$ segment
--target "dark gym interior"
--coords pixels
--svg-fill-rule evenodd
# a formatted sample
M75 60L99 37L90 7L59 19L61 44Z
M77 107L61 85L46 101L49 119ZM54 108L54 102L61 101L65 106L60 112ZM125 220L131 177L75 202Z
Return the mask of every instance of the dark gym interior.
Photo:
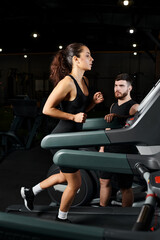
M30 184L29 188L43 179L49 174L55 173L58 169L53 164L53 159L50 149L41 146L41 141L56 125L58 120L42 115L42 108L53 87L49 79L49 72L50 64L55 53L60 49L74 42L81 42L87 45L94 60L92 70L86 73L90 83L91 92L101 91L104 96L104 102L100 104L88 114L88 119L97 118L102 119L109 109L114 100L113 88L116 75L122 72L126 72L133 78L133 85L132 98L140 104L153 88L153 96L146 100L149 109L141 110L139 115L145 118L141 135L143 140L143 131L150 120L153 125L150 115L154 116L154 109L156 109L155 120L155 126L159 124L158 109L158 101L155 97L159 98L159 85L158 81L160 77L160 13L159 1L139 0L130 0L128 6L124 5L122 0L76 1L50 0L15 1L7 0L1 3L0 8L0 99L0 203L0 239L104 239L138 239L142 238L158 240L160 219L159 207L152 222L158 228L153 232L149 231L141 232L131 231L139 213L139 207L125 210L118 206L102 209L97 206L99 186L94 172L97 167L93 165L89 173L85 163L81 171L88 196L77 196L71 211L71 217L75 224L65 227L61 232L62 226L52 221L56 211L58 194L55 200L52 194L57 194L55 190L43 191L35 201L36 211L31 213L25 209L20 193L20 187ZM143 183L135 192L135 199L140 203L145 198ZM158 151L148 157L142 157L141 161L156 161L157 171L160 166L158 160L159 156ZM154 135L146 144L156 145L157 149L160 144L159 138L156 134L158 128L156 126ZM115 142L116 134L107 136L109 140ZM135 158L133 155L129 160L130 164L135 163ZM91 210L87 210L91 203L95 207ZM123 141L123 137L119 136L118 141ZM83 158L90 162L84 154ZM95 199L89 198L91 194ZM135 129L135 137L138 130ZM90 186L90 180L94 181ZM149 165L151 169L155 167ZM94 182L95 187L91 186ZM131 140L133 135L131 131Z

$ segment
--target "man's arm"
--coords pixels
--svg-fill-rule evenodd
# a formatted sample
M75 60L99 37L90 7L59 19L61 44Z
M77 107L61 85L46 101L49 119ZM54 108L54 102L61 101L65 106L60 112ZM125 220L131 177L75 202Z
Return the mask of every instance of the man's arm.
M129 115L133 116L131 115L134 115L138 110L139 104L135 104L130 108Z
M113 119L115 117L123 119L127 118L126 119L131 116L132 116L137 112L139 105L140 104L135 104L130 108L129 113L129 115L128 116L124 115L126 116L122 115L120 115L113 113L112 113L105 115L104 119L108 122L111 122Z

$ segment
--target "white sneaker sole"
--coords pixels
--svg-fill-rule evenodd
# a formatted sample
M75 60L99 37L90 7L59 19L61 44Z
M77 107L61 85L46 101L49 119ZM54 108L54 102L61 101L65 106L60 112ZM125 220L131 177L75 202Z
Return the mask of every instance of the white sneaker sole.
M21 186L21 191L20 191L22 198L23 198L25 207L30 211L32 211L32 210L28 208L26 198L24 189L26 188L22 187Z

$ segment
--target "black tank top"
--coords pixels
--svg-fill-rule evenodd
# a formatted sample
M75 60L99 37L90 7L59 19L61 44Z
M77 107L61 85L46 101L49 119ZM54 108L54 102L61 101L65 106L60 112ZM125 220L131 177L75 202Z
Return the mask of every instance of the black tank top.
M116 114L125 116L127 117L122 118L118 118L118 121L120 121L120 124L124 126L127 118L129 117L129 111L131 107L135 104L138 104L133 100L132 99L119 106L118 103L114 103L111 107L110 113L116 113ZM137 147L132 144L124 144L118 145L119 144L115 145L109 145L105 146L105 152L119 153L132 154L137 154L138 152Z
M72 75L69 75L73 80L75 84L77 92L76 98L72 101L62 101L60 104L60 109L65 112L75 114L82 112L85 112L85 110L89 103L89 96L85 96L78 84L77 82ZM58 124L52 132L52 133L56 133L69 132L81 131L83 126L83 123L77 123L73 121L67 120L60 120ZM87 87L88 89L88 87L84 79L83 77L83 79Z
M88 100L88 96L84 95L84 94L78 84L74 77L71 75L69 75L73 80L75 84L77 92L76 98L72 101L62 101L60 104L61 110L68 113L76 114L81 112L85 112L86 106L87 108ZM83 77L83 79L87 87L88 89L88 87L84 79Z
M117 104L119 103L114 103L111 107L110 113L115 113L119 115L125 116L127 116L121 119L119 119L121 124L124 125L125 125L126 119L130 116L129 113L131 107L135 104L137 103L135 101L131 99L131 100L128 101L120 105Z

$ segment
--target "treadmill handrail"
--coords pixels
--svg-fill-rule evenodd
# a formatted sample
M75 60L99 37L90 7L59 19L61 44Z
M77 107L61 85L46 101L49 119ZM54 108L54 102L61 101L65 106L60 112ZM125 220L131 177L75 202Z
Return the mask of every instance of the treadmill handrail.
M146 96L141 102L138 108L138 111L139 113L142 112L147 105L150 100L151 102L151 100L160 90L160 78L157 82L149 92Z
M57 148L63 148L78 147L95 146L99 146L105 144L110 144L110 142L108 138L105 133L105 130L99 130L95 131L74 132L64 133L50 134L43 138L41 142L41 147L46 149Z
M75 150L64 149L57 151L53 158L54 163L59 166L63 166L68 167L92 170L101 170L105 171L118 173L133 174L133 173L128 162L126 154L115 153L111 153L105 152L106 153L91 151L87 151L81 150L83 151Z

